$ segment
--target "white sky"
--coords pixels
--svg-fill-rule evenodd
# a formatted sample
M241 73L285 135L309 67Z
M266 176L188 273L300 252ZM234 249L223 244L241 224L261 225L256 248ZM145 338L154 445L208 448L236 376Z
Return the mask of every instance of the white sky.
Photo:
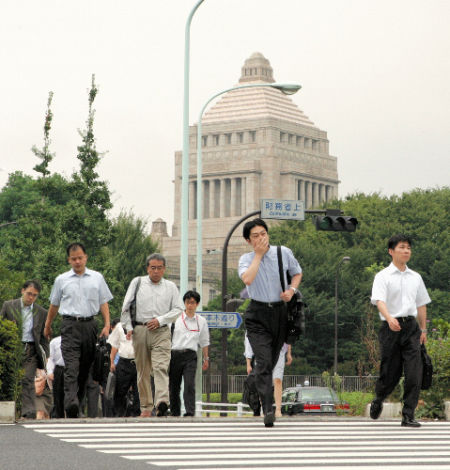
M270 60L277 82L301 82L303 89L292 99L318 127L328 132L331 154L337 156L341 196L358 191L398 194L416 187L430 188L449 184L450 76L450 0L205 0L194 16L191 32L191 87L190 124L194 123L202 106L212 95L237 83L244 60L257 50ZM182 147L183 66L185 22L196 0L1 0L0 10L0 169L0 187L6 182L8 172L20 170L32 175L37 160L31 151L32 145L42 146L44 117L49 90L54 92L53 107L52 151L57 153L50 170L70 175L78 166L76 146L81 142L77 129L83 128L87 113L87 92L93 72L100 91L95 103L96 112L95 131L98 151L108 151L100 166L100 177L109 181L115 205L114 216L124 207L151 220L162 216L171 225L173 218L173 196L174 152Z

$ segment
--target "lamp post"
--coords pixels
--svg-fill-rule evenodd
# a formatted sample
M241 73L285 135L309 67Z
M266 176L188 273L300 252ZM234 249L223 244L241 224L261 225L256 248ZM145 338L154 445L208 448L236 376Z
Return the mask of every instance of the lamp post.
M206 101L199 114L197 129L197 215L197 236L196 279L196 289L199 294L202 295L202 221L203 217L202 208L203 204L202 187L202 117L205 110L208 105L212 100L221 95L230 91L246 88L265 87L269 87L277 89L284 94L289 95L295 94L302 86L298 84L261 83L249 84L236 86L222 91L215 94Z
M186 292L188 283L188 199L189 195L188 191L189 167L189 77L190 55L190 27L193 16L198 8L205 0L198 0L190 13L186 22L185 33L184 70L184 91L183 114L183 139L182 162L181 206L180 269L180 291L182 296Z
M341 259L337 265L336 269L335 282L335 316L334 347L334 374L337 374L337 363L338 341L338 287L339 271L342 264L350 262L351 258L346 256Z

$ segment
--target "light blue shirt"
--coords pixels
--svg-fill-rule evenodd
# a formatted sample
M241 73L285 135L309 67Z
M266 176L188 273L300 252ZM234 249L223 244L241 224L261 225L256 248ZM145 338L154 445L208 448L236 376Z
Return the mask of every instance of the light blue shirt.
M277 247L271 245L261 260L257 274L253 282L247 286L248 293L250 298L262 302L276 302L281 301L280 297L282 290L279 273L277 253ZM291 277L302 272L300 265L289 248L282 246L281 248L284 274L285 288L289 287L286 276L286 271L288 271ZM254 258L255 254L254 251L241 256L238 270L240 278L246 272Z
M21 298L21 302L22 308L21 307L22 321L22 342L35 342L34 338L32 330L33 330L33 317L32 312L33 308L33 304L29 306L24 306Z
M88 317L96 315L99 311L101 305L111 300L113 297L103 277L100 273L86 268L85 272L81 275L77 275L72 269L69 271L58 276L55 281L50 296L50 301L52 305L59 306L59 314L80 317Z

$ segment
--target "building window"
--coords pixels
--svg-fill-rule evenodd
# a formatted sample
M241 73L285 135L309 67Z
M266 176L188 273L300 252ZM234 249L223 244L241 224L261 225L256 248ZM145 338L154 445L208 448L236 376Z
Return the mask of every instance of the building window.
M205 147L207 146L207 136L202 136L202 146Z
M256 131L249 131L250 142L254 143L255 141L256 143Z
M280 132L280 142L284 142L285 140L285 134L284 132Z
M225 140L226 144L231 144L232 135L231 133L227 133L226 135L225 133Z
M219 135L213 135L213 144L216 146L220 145L219 144Z
M296 144L297 146L301 146L302 144L302 139L304 139L300 136L297 136L296 139Z
M238 141L239 143L243 143L244 141L244 133L242 132L238 132L237 135Z
M209 289L209 301L213 300L216 296L216 290L212 289Z
M289 134L288 137L288 143L291 144L294 142L294 136L291 134Z

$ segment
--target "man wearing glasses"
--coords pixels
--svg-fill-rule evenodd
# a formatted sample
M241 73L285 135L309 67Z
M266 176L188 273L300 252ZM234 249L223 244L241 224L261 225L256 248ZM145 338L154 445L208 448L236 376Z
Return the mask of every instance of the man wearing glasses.
M178 290L174 283L163 278L166 266L165 258L161 254L155 253L147 257L147 270L148 276L137 277L132 280L126 294L122 309L121 323L126 327L128 339L132 337L137 371L137 378L141 409L141 417L151 417L155 405L156 416L166 416L169 402L169 381L168 372L171 356L171 335L168 324L176 320L183 309ZM130 307L135 300L136 318L132 323L130 312ZM154 376L155 390L154 398L151 389L150 375Z
M19 327L22 342L24 346L24 360L23 364L25 372L22 383L22 417L30 419L36 419L35 395L35 376L37 368L42 369L46 369L46 357L49 353L49 344L44 334L44 328L47 312L44 308L35 303L41 290L41 286L39 282L35 280L28 280L23 285L20 298L4 302L0 314L0 318L5 318L16 323Z
M175 322L173 332L169 380L170 396L170 408L172 416L180 416L180 391L182 378L184 381L184 391L183 396L186 413L183 416L194 416L195 408L195 378L197 367L197 351L200 346L203 353L202 371L207 370L209 365L208 348L210 343L209 338L209 331L207 322L205 318L195 313L200 302L200 296L197 292L189 290L184 294L183 299L185 310Z
M287 317L286 302L289 302L299 286L302 276L302 270L291 250L282 245L281 250L286 289L283 293L280 279L276 246L270 246L267 224L261 219L257 218L246 223L243 228L243 237L252 248L252 252L242 255L239 261L239 276L246 285L251 301L245 313L245 324L247 335L255 357L255 365L256 387L263 407L265 427L272 427L275 420L273 408L272 371L277 362L282 347L286 339L287 327ZM287 284L286 269L291 277L291 284Z

